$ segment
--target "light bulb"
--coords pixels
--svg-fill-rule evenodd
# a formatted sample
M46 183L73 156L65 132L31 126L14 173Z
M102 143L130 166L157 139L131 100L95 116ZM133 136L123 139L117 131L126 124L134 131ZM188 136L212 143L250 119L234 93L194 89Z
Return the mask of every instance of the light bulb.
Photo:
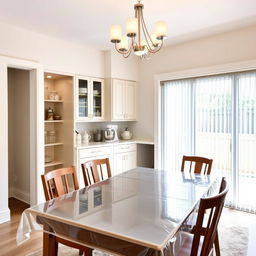
M163 21L158 21L156 24L156 38L161 40L162 39L166 38L167 30L167 24Z
M137 34L138 28L138 20L139 19L135 18L131 17L133 18L128 18L126 24L127 36L135 36Z
M110 30L110 34L111 42L116 43L116 42L120 42L121 38L122 32L121 26L117 25L112 25Z

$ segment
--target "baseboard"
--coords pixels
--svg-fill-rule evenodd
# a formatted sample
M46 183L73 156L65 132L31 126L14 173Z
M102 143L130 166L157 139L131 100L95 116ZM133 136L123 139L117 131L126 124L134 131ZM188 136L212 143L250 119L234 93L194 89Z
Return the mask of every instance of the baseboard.
M13 187L9 187L8 191L8 195L9 199L10 197L14 197L14 191Z
M16 188L12 188L12 197L13 197L28 204L30 204L30 197L29 193L23 190Z
M5 222L10 221L10 212L9 208L5 208L7 209L0 210L0 224Z

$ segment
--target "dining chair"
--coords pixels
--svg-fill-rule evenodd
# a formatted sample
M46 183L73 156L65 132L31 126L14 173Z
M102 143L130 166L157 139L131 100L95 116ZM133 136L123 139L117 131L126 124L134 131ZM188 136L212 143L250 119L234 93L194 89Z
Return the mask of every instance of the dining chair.
M74 191L75 190L79 189L79 187L76 172L75 167L67 167L69 168L64 168L53 170L41 176L46 201L50 200L63 195L70 192L72 187ZM69 241L62 238L56 237L56 243L60 243L73 248L78 249L79 249L79 255L90 256L92 255L92 249L80 245Z
M191 234L187 234L185 238L177 255L180 256L195 256L199 255L202 256L208 256L212 251L214 245L215 251L217 256L220 256L219 242L217 234L217 228L224 204L226 195L228 191L228 187L226 179L222 178L220 189L218 195L204 198L201 197L198 211L196 223L192 229ZM209 215L205 213L209 210Z
M105 158L103 159L91 160L81 164L82 168L83 175L85 184L85 186L89 186L95 183L103 180L112 176L111 171L110 165L109 158Z
M193 172L197 174L203 173L204 174L210 175L211 171L212 165L213 160L207 158L195 156L183 156L181 170L182 173L183 171L184 173L185 169L186 162L190 162L189 167L189 171L190 173ZM193 169L192 167L193 165Z

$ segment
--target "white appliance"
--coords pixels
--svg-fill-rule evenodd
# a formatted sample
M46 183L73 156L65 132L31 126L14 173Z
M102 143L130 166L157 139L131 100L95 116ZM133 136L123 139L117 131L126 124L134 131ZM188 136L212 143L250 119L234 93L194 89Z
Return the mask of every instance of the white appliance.
M114 142L119 141L117 133L118 127L117 125L107 125L106 129L104 131L104 141L107 142Z

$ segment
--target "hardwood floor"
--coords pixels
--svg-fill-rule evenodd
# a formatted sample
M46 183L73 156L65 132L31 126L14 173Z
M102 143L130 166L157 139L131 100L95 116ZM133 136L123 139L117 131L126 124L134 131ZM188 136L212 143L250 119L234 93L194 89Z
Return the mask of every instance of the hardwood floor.
M42 248L42 232L34 232L31 236L30 240L26 242L18 247L16 244L16 234L21 214L29 205L25 204L25 203L13 198L9 198L9 207L11 211L11 221L1 224L0 225L0 256L24 256L32 252Z

